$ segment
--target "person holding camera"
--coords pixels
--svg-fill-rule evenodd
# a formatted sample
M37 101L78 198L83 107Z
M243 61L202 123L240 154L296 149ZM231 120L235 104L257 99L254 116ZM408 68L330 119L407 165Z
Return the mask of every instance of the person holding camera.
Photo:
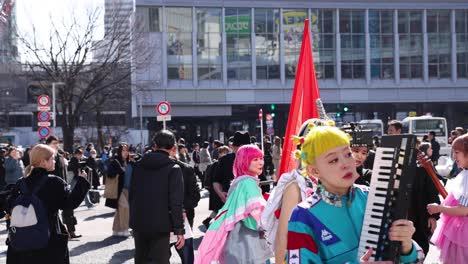
M73 156L70 160L68 167L68 171L73 172L74 176L71 185L71 189L73 189L75 184L78 177L87 177L86 171L84 167L86 163L83 163L83 153L81 149L76 149ZM70 239L78 238L82 236L77 234L76 233L77 218L74 215L73 209L64 209L62 212L62 218L64 223L67 227L69 234Z

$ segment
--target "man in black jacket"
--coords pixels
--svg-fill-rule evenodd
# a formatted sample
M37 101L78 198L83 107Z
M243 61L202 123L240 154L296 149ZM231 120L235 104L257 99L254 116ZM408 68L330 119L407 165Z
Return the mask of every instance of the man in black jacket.
M237 131L234 136L232 146L234 152L230 153L219 159L218 169L216 172L215 178L213 180L213 188L220 198L224 204L226 200L228 191L231 183L234 177L233 172L233 166L235 158L235 154L240 147L244 145L250 144L250 136L248 132Z
M170 232L174 232L177 237L176 247L179 249L183 247L185 242L184 237L183 203L184 197L184 188L183 177L181 169L169 155L171 151L175 151L176 145L176 139L172 132L165 130L157 132L152 142L156 145L156 151L146 154L136 165L134 169L129 192L130 216L130 226L134 231L133 235L135 240L135 263L145 263L148 261L152 263L169 263L170 256L169 245Z
M187 164L181 161L177 160L177 154L174 150L171 154L171 157L175 160L176 164L180 166L182 170L184 185L184 200L183 202L184 206L184 210L189 223L193 229L193 224L195 213L195 206L196 208L201 197L200 194L200 189L197 183L197 179L195 174L194 169Z
M71 183L67 179L67 173L68 169L73 170L67 167L65 162L65 158L59 152L59 139L55 136L51 135L46 140L46 144L56 150L55 161L55 167L54 171L50 173L59 177L69 184ZM66 209L62 211L62 217L63 223L67 226L67 230L69 234L70 239L80 238L82 235L76 233L77 218L74 215L73 209ZM75 176L79 176L78 168L75 172ZM73 162L72 165L73 168Z

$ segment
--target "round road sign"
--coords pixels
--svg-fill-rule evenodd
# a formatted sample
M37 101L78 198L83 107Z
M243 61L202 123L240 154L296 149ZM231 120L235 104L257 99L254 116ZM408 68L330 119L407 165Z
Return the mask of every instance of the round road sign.
M157 106L156 108L157 112L161 115L166 115L170 113L171 108L170 104L166 101L161 101Z
M39 127L38 129L38 133L41 138L46 138L50 135L51 131L49 127Z
M46 122L50 121L51 116L49 112L39 112L37 116L38 121L41 122Z
M37 100L39 106L49 106L50 104L50 97L47 95L40 95Z

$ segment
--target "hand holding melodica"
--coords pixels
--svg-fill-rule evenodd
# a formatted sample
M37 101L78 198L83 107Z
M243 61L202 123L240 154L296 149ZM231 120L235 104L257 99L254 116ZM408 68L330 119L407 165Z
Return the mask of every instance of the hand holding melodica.
M401 254L406 255L410 253L412 249L412 237L416 229L411 221L404 219L400 219L393 222L388 235L389 235L389 239L393 241L400 241L401 243Z

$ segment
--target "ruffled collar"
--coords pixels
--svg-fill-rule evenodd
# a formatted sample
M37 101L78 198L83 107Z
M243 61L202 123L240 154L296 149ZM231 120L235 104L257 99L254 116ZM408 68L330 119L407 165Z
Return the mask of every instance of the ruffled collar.
M331 206L342 207L343 205L343 201L346 200L348 207L349 207L354 199L355 195L355 190L354 186L350 187L349 192L345 195L340 195L327 191L323 185L319 184L317 187L316 195L317 194L319 198L328 204L333 205Z

